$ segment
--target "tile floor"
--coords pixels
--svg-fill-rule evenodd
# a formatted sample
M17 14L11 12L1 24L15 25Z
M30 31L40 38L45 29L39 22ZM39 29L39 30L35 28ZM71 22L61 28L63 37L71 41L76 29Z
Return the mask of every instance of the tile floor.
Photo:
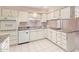
M10 48L10 52L65 52L63 50L52 43L48 40L46 39L42 39L44 40L40 40L32 42L25 44L15 46L11 46Z

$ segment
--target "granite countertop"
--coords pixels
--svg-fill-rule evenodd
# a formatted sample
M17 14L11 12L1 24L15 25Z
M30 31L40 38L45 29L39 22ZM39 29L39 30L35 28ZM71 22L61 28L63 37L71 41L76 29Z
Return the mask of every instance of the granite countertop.
M67 30L63 30L59 28L50 28L50 29L62 32L67 33L74 33L79 32L79 30L72 30L74 31Z
M41 27L28 27L30 28L24 27L18 27L18 31L29 30L33 30L40 29L44 29Z
M8 34L4 34L2 35L1 33L0 38L0 43L2 43L9 35Z

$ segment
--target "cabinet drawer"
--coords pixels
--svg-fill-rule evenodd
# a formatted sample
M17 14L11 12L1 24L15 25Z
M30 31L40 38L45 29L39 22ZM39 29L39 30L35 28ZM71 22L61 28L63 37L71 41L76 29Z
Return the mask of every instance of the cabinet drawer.
M16 21L1 21L1 30L10 30L18 28L16 26Z

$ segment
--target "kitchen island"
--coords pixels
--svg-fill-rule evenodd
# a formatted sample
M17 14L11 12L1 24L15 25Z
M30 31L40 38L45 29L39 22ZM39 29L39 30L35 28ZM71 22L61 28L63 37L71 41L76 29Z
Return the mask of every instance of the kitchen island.
M1 34L0 37L0 52L8 52L9 50L9 35L7 34Z

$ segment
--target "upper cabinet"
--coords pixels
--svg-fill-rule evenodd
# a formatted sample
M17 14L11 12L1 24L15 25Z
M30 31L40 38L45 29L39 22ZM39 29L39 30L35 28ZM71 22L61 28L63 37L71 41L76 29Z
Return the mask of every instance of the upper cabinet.
M18 21L27 21L28 19L28 13L26 12L21 11L19 12Z
M28 19L31 20L41 20L42 18L42 13L37 13L29 12L28 15Z
M59 14L61 14L60 18L63 19L70 19L70 7L66 7L66 8L61 9L61 13Z
M76 7L75 8L75 17L79 17L79 6L78 6Z
M11 10L11 16L16 16L14 17L18 16L18 11L16 10Z
M5 17L10 16L13 17L11 16L16 17L18 16L18 11L16 10L5 8L0 8L0 16L4 16Z
M49 13L48 16L48 18L46 19L50 20L54 18L54 13Z
M9 9L2 8L2 16L11 16L11 10Z
M53 12L52 12L48 14L48 20L55 19L59 19L60 17L60 11L58 10Z
M47 19L48 21L47 17L48 19L48 15L46 14L42 14L42 22L46 22Z
M1 7L0 9L0 17L1 15Z
M54 12L53 19L59 19L60 17L59 12L61 11L58 10Z

